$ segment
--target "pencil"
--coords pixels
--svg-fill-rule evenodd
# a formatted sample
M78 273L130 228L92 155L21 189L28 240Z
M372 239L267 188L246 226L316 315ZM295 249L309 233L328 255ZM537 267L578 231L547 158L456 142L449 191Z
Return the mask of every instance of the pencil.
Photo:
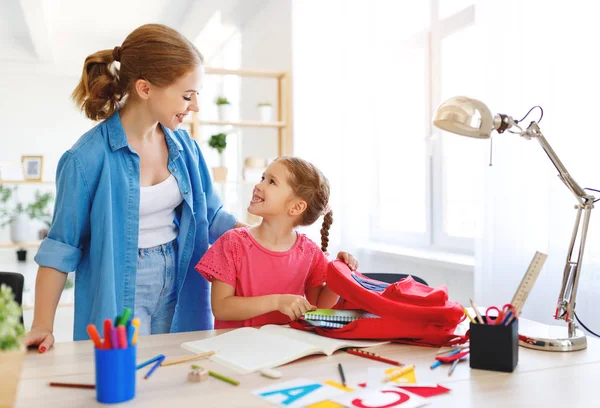
M477 308L472 299L469 299L471 305L475 312L477 320L480 324L484 324L483 318Z
M94 389L97 387L93 384L88 384L70 383L54 382L50 382L48 385L52 387L60 387L75 388L90 389Z
M466 315L471 322L472 323L476 323L476 322L470 315L464 306L462 306L464 314Z
M215 372L209 370L209 375L213 377L233 385L238 387L239 383L240 382L235 380Z
M398 371L394 373L389 376L387 376L381 381L384 383L394 380L411 371L414 370L415 366L413 365L409 365Z
M148 379L152 374L161 364L164 360L165 358L163 355L148 372L144 377L144 379Z
M342 384L345 388L346 386L346 381L342 365L340 364L342 363L338 363L338 370L341 378Z
M377 354L355 349L349 349L345 351L350 354L382 362L390 364L399 366L403 366L404 364L397 361L385 358L378 355Z
M202 353L191 356L186 357L161 363L161 366L167 366L180 363L185 362L199 358L213 355L217 352L213 351L209 351L209 352Z
M161 359L165 357L163 354L161 354L143 363L139 364L136 368L136 370L140 369Z
M450 367L448 372L448 376L451 376L456 367L460 361L460 359L457 359L453 361Z

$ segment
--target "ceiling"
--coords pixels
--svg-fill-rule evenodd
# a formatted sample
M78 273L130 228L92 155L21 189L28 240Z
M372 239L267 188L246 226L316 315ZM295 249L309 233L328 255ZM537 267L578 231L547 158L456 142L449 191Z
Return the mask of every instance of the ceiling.
M81 0L0 0L0 64L8 62L25 62L40 63L54 66L66 74L78 74L86 56L101 49L111 49L122 42L129 33L138 26L148 23L160 23L168 25L180 31L188 38L193 41L199 36L208 21L216 11L220 11L224 22L240 25L261 7L266 0L105 0L101 1Z

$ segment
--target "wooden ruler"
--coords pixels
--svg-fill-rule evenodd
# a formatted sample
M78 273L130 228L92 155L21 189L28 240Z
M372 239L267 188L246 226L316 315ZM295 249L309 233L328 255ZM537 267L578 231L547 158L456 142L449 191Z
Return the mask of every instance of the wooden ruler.
M511 302L517 311L519 315L530 293L547 258L547 254L536 251L536 252Z

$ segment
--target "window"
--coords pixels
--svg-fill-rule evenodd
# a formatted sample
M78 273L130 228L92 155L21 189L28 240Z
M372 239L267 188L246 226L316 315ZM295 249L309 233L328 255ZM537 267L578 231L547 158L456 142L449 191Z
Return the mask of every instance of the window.
M431 247L468 253L472 252L479 207L478 203L483 177L481 164L489 147L489 142L468 140L454 135L444 134L430 124L437 105L451 96L460 95L478 97L481 70L477 65L477 32L474 23L474 5L469 0L432 0L428 2L415 0L410 2L375 2L374 41L377 47L373 53L378 75L373 80L379 96L375 102L374 129L376 140L375 158L377 177L375 199L376 215L372 216L371 233L373 240L412 246Z

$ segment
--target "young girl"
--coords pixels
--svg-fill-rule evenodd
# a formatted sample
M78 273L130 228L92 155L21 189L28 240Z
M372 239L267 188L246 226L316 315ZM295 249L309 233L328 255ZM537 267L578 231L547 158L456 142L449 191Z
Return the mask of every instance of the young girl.
M328 231L333 219L328 205L330 190L328 181L316 167L301 159L293 157L280 157L270 164L263 175L262 180L255 188L248 212L263 218L258 226L233 230L226 233L214 244L196 266L197 270L212 283L211 303L215 320L215 328L231 328L272 324L284 324L296 319L316 307L329 309L337 302L338 296L325 286L328 261L325 254L328 244ZM324 219L321 231L321 249L304 235L296 232L294 227L311 225L323 214ZM340 252L337 257L343 260L354 270L357 266L356 260L349 253Z
M197 96L203 77L203 57L193 44L176 31L163 25L149 24L135 29L120 46L97 52L86 58L80 83L73 93L74 100L89 118L100 123L80 138L61 158L56 171L57 197L52 226L35 259L39 266L36 282L34 320L25 345L37 345L40 352L49 349L54 342L53 325L57 304L68 273L76 269L74 340L87 339L86 326L92 322L100 329L105 318L113 318L127 306L141 319L140 334L148 334L207 329L213 328L209 298L209 284L192 269L209 246L226 231L237 225L235 217L222 210L222 204L212 185L209 171L196 142L179 127L189 113L198 111Z

